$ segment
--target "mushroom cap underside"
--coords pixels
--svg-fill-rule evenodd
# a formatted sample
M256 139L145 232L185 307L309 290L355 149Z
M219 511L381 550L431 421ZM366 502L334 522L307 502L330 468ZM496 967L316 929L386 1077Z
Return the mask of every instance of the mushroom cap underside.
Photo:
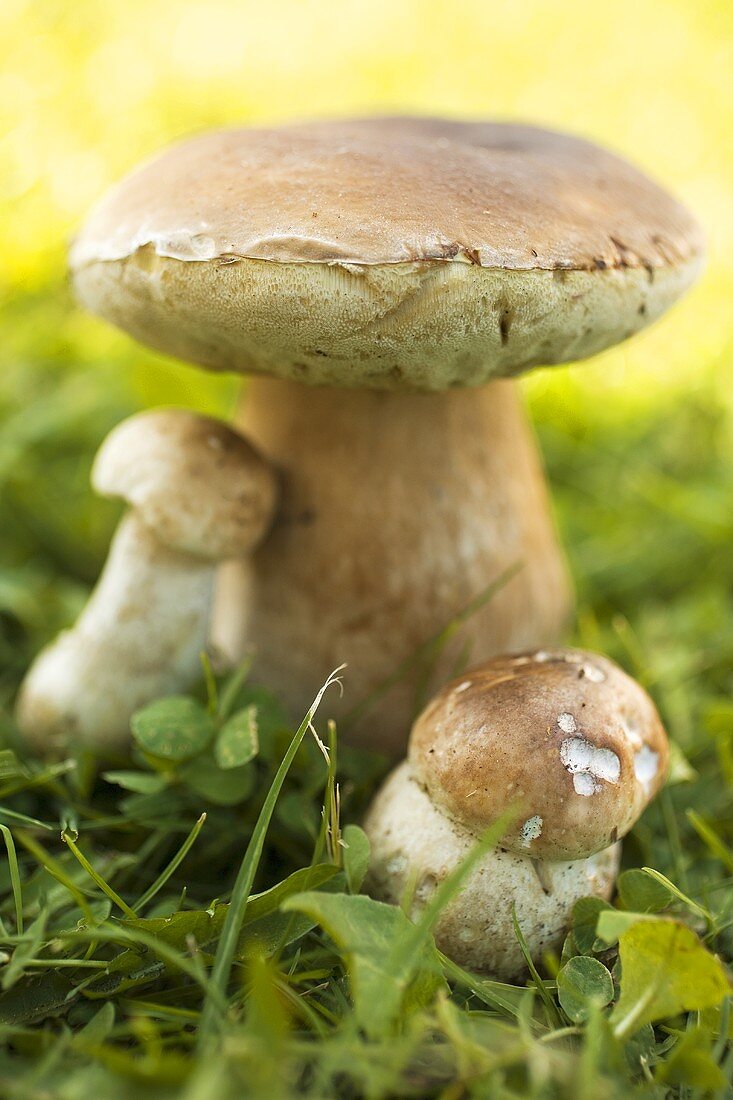
M700 229L686 209L654 182L619 157L579 138L523 125L416 118L394 118L332 122L268 129L240 129L203 134L170 148L128 176L96 207L71 249L71 265L81 302L147 343L212 369L267 372L301 381L358 387L437 390L519 373L535 366L586 357L628 336L659 316L691 284L702 260Z

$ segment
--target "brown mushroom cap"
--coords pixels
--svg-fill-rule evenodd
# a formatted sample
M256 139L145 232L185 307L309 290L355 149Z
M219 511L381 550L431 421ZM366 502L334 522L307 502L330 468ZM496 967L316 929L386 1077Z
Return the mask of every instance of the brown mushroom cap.
M267 372L307 382L380 388L440 389L520 372L534 366L585 357L630 335L662 313L694 279L703 252L699 229L689 213L660 187L622 159L582 139L518 124L456 122L438 119L400 118L348 121L207 133L172 147L128 176L98 205L72 247L71 265L82 302L153 346L211 368Z
M415 775L437 806L462 826L478 834L512 804L519 802L524 809L520 820L501 842L507 849L542 859L579 859L602 850L626 834L664 782L668 765L668 740L654 705L644 689L607 658L578 650L562 649L494 659L446 685L419 717L410 735L409 758Z
M101 495L120 497L137 510L139 518L161 544L213 561L243 557L263 537L273 517L277 490L276 476L268 463L241 435L219 420L179 409L158 409L132 416L117 426L105 440L96 457L92 473L93 486Z

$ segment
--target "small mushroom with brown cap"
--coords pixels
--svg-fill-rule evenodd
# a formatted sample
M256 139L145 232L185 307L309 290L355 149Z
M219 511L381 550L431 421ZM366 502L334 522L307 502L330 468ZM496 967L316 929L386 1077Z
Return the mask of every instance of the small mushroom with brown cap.
M21 688L17 709L18 724L27 741L40 751L51 752L76 744L116 750L127 744L131 713L152 699L187 688L200 672L200 654L207 646L216 566L222 561L248 555L267 532L275 507L276 483L272 469L242 437L222 422L181 410L159 410L133 416L114 429L101 447L92 470L92 484L101 495L123 498L131 507L116 531L102 576L77 623L39 654Z
M407 754L415 777L442 812L480 833L511 804L521 802L526 808L525 817L501 841L507 849L544 859L577 859L599 851L626 834L665 781L668 763L668 741L656 708L643 688L606 657L578 650L560 649L494 659L450 683L437 694L413 725Z
M370 808L365 825L373 848L367 888L376 896L396 904L413 883L413 910L417 912L480 836L509 806L520 806L521 816L473 873L460 895L447 907L435 932L438 945L457 962L513 979L524 967L513 925L512 908L533 957L559 946L569 925L573 904L584 895L610 896L618 866L621 839L665 781L668 763L668 740L653 703L644 690L607 658L578 650L562 649L495 659L448 684L422 712L411 731L408 759L389 777Z
M256 643L254 674L299 715L328 669L348 661L350 697L342 706L370 697L372 709L343 733L349 739L401 755L422 670L416 668L383 692L394 671L517 562L522 568L458 629L433 670L436 686L448 677L459 653L470 649L472 660L559 640L572 600L552 521L541 466L513 378L535 366L585 358L626 338L659 317L693 282L702 264L702 239L693 217L663 189L622 159L582 139L525 125L422 118L382 118L315 123L271 129L235 129L196 136L165 151L126 178L101 201L74 242L70 259L77 294L85 305L148 344L208 368L252 374L238 418L246 433L283 474L283 503L270 537L249 560L225 567L215 619L216 637L235 658Z

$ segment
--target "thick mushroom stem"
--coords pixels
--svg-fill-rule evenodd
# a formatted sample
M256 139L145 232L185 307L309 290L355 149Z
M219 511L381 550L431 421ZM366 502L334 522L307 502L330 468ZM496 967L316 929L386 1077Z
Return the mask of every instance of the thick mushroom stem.
M243 431L280 470L284 497L270 537L248 561L229 564L222 575L214 621L214 639L234 659L253 646L256 654L253 676L277 691L296 714L306 706L314 687L335 664L348 663L347 689L341 715L379 689L421 645L440 631L507 569L516 563L520 570L464 624L439 657L430 681L434 689L452 674L457 657L468 650L474 663L502 651L552 643L567 623L571 600L565 564L555 536L541 464L513 382L501 381L477 389L425 394L304 387L297 383L257 376L249 382L238 420ZM403 750L416 705L416 688L425 669L413 667L398 684L379 697L360 723L340 727L345 738L395 755Z
M117 427L105 441L96 459L92 476L94 487L104 495L120 497L133 507L118 528L100 581L77 623L40 654L21 688L17 710L18 724L28 743L47 754L74 745L93 746L98 750L123 749L130 736L129 720L136 709L155 698L186 689L200 673L200 654L207 646L216 568L222 561L246 555L263 538L275 509L276 485L273 470L243 438L221 422L180 410L162 410L136 415Z
M106 565L92 596L73 629L66 632L40 654L23 685L17 708L17 721L28 742L44 753L76 744L115 748L128 740L130 715L151 699L182 690L199 675L201 654L206 648L216 563L164 546L133 512L124 517L115 535Z

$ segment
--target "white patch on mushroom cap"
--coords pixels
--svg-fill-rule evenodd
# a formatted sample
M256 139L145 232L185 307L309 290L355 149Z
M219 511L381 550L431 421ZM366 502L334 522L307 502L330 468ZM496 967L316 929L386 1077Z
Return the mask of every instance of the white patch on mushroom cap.
M615 784L619 781L621 769L620 761L617 755L609 749L597 748L581 737L565 739L560 745L560 754L562 762L573 778L575 792L587 797L601 790L603 786L595 781L601 780Z
M646 791L657 774L659 763L659 754L653 750L648 745L644 745L634 754L634 771L636 779L641 783Z
M529 848L532 841L536 839L541 835L543 822L542 816L534 815L525 821L522 827L521 834L521 842L523 847Z
M638 731L638 727L635 719L625 714L621 719L621 726L624 733L627 738L634 746L642 746L642 739Z
M571 665L580 666L578 673L579 678L585 678L595 683L600 683L606 681L606 675L598 666L587 661L584 654L580 652L565 651L555 652L544 650L539 650L534 655L535 661L542 663L550 661L559 661Z
M573 773L573 783L575 792L580 795L586 797L590 796L602 790L602 785L596 781L590 773L586 772Z
M466 690L471 687L472 683L470 680L465 680L454 689L454 693L460 693Z
M570 734L576 732L577 728L577 722L572 714L565 712L559 715L557 719L557 726L565 733Z

